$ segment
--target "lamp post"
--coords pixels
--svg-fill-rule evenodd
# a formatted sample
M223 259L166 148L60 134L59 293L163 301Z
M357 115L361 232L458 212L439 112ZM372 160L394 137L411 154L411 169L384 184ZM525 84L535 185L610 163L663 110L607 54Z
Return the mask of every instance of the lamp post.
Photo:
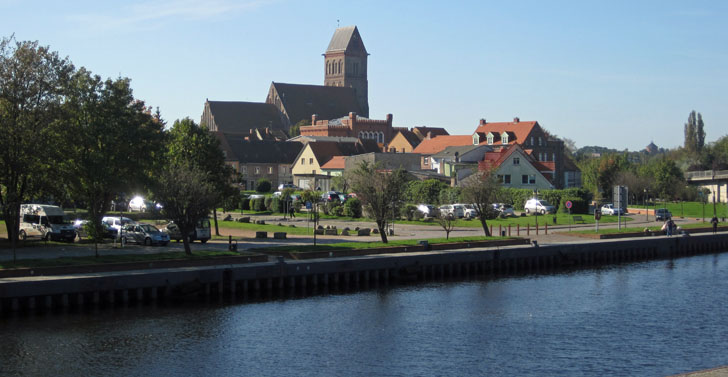
M649 222L649 216L648 207L647 203L648 189L645 188L644 191L644 200L646 211L646 222Z

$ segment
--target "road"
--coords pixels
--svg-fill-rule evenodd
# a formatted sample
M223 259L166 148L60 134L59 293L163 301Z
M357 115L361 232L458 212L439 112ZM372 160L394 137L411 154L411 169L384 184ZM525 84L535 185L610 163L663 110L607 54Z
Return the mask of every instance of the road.
M94 245L80 244L62 244L56 243L48 245L39 242L36 246L20 248L17 252L17 259L46 259L64 257L94 256ZM313 237L306 235L289 235L286 240L269 239L256 239L253 231L225 228L220 228L220 234L226 237L231 236L237 243L238 251L250 249L288 245L296 245L313 244ZM183 244L173 242L166 246L127 245L122 248L118 243L99 244L99 255L134 254L153 254L164 252L183 251ZM421 225L395 224L395 235L387 237L391 240L441 238L445 236L444 230L436 225ZM537 236L533 228L528 236L523 229L520 235L536 241L541 245L557 243L584 243L586 239L562 234L569 229L568 225L549 226L547 236L542 228ZM369 236L316 236L316 242L320 244L357 241L364 242L380 241L380 236L373 234ZM298 228L312 226L302 215L294 219L284 219L280 216L260 215L252 215L252 220L265 220L267 224L295 224ZM319 223L324 226L335 226L340 230L346 228L376 228L374 222L345 221L325 219ZM207 244L192 243L192 250L228 250L228 239L223 240L210 240ZM483 235L482 228L458 227L450 233L450 237L477 236ZM629 227L654 226L656 221L646 221L640 216L635 216L629 223ZM11 249L0 249L0 261L13 260L13 254ZM594 229L593 223L585 225L571 225L571 229ZM677 225L695 222L697 220L675 218ZM617 223L599 225L604 228L616 227ZM498 228L494 227L493 232L497 234ZM228 214L220 214L221 219ZM515 228L511 234L515 236Z

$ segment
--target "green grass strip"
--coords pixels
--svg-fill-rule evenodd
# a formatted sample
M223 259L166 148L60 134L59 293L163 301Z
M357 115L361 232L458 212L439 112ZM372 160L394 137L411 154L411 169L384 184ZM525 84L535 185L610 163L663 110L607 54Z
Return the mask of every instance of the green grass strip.
M0 261L0 269L49 267L76 266L118 263L141 262L146 262L178 259L191 260L199 260L227 256L234 256L247 255L239 253L227 251L194 251L192 255L187 255L183 252L174 252L154 254L146 254L104 255L97 258L93 256L81 257L63 257L52 259L19 259L15 265L10 261Z
M384 243L380 241L376 242L345 242L328 244L310 245L298 245L273 247L250 249L248 251L276 251L299 252L324 251L335 250L348 250L378 248L401 246L414 246L419 244L420 239L410 239L406 240L394 240ZM488 240L496 240L515 239L515 237L498 237L473 236L469 237L452 237L448 239L444 238L435 238L425 239L431 244L448 243L481 241Z

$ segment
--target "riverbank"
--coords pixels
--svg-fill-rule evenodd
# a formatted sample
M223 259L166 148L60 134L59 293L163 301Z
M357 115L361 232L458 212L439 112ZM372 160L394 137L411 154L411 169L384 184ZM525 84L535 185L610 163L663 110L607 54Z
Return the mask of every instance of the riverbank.
M551 272L563 269L588 268L605 265L654 259L670 258L728 251L728 233L675 237L647 237L624 240L575 242L549 245L511 246L457 250L426 251L368 256L238 264L53 276L8 278L0 280L0 311L9 312L47 310L66 307L105 306L125 305L131 302L145 302L177 298L250 295L263 293L273 297L290 291L332 287L339 289L399 282L425 281L441 278Z

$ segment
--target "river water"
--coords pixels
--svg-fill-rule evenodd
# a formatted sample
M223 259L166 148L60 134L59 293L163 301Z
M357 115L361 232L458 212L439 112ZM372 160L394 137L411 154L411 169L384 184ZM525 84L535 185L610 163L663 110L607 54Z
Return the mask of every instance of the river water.
M658 376L728 365L728 253L554 274L430 283L269 301L147 305L120 308L0 318L0 375L53 376L304 376L485 376Z

